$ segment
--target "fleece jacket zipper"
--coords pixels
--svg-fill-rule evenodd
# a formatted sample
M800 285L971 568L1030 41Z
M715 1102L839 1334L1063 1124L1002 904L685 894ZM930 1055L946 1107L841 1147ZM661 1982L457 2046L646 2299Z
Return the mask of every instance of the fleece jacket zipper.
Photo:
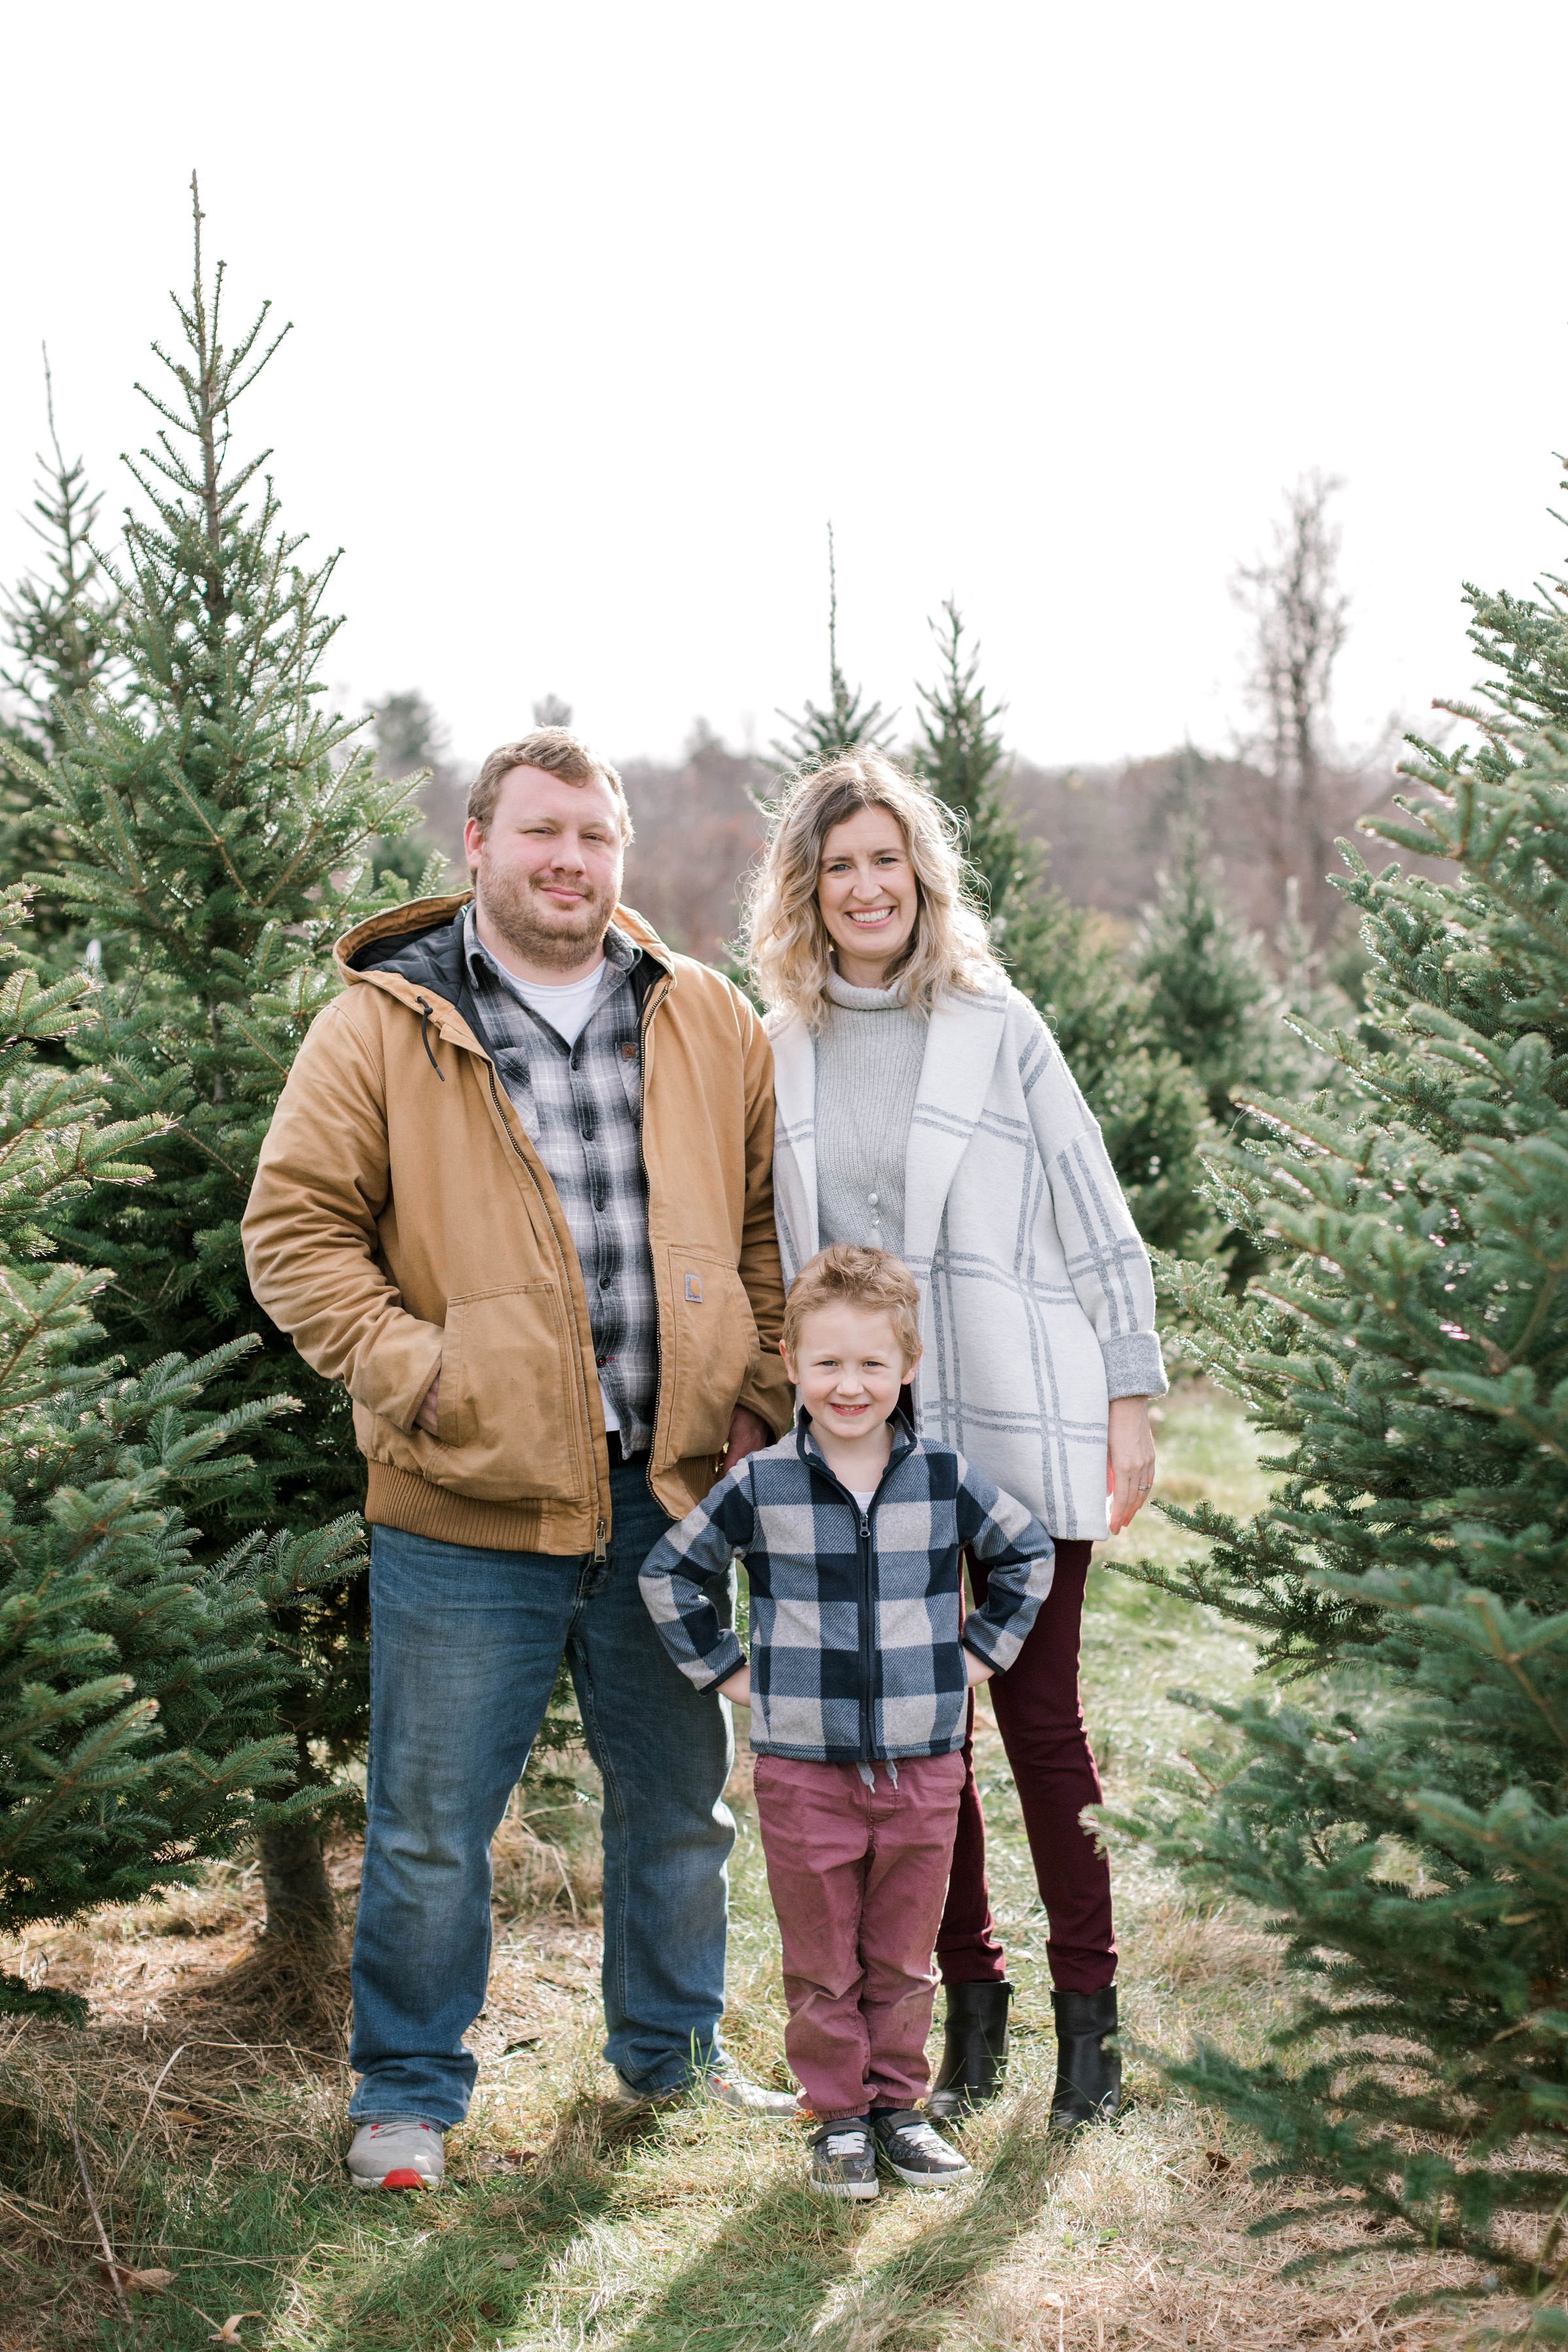
M896 1444L865 1512L821 1456L809 1466L819 1469L850 1507L857 1524L858 1657L859 1675L859 1741L861 1764L879 1760L874 1738L874 1685L875 1658L872 1629L874 1621L872 1520L882 1486L892 1468L912 1449L907 1445L900 1451Z

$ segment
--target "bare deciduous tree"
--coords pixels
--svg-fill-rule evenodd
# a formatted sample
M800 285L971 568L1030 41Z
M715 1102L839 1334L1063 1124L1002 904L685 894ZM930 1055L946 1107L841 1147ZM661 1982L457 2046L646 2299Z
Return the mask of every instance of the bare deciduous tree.
M1333 667L1346 639L1349 600L1339 583L1340 533L1327 511L1338 482L1314 471L1288 491L1270 553L1237 574L1235 593L1253 617L1256 631L1248 691L1263 722L1253 752L1274 789L1261 812L1261 835L1283 906L1289 881L1296 881L1302 918L1318 936L1333 928L1339 904L1325 877L1336 863L1331 846L1345 772L1333 759L1330 713Z

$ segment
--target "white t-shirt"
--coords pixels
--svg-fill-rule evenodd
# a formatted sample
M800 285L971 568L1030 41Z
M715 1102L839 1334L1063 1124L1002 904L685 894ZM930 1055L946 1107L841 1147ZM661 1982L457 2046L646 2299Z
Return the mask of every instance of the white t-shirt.
M509 988L528 1008L547 1022L569 1046L574 1044L591 1016L608 961L605 959L583 978L563 984L525 982L498 965Z
M581 979L561 984L524 982L496 961L496 968L510 991L534 1013L545 1020L568 1046L574 1045L591 1017L605 971L609 968L605 958ZM605 1430L618 1432L620 1424L607 1389L601 1380L601 1398Z
M877 1488L868 1490L847 1489L858 1507L862 1520L868 1516L871 1505L874 1499Z

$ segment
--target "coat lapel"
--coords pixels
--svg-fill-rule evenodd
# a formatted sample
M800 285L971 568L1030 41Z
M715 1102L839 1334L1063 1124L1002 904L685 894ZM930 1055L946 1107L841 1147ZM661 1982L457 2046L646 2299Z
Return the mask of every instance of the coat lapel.
M1008 997L1005 984L984 995L952 991L933 1008L907 1149L903 1256L919 1281L929 1280L949 1192L960 1162L983 1110L1005 1028Z
M818 1198L815 1125L816 1073L815 1042L805 1023L793 1012L768 1024L773 1050L775 1106L774 1201L776 1223L786 1284L817 1248Z

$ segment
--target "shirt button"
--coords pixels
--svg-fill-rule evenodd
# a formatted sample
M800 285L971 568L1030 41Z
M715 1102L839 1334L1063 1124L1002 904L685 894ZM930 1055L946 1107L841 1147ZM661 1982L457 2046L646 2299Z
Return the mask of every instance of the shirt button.
M868 1196L868 1205L874 1208L878 1206L879 1197L876 1192L872 1192Z
M608 1274L602 1274L598 1278L598 1286L601 1291L607 1291L612 1286L612 1276Z

